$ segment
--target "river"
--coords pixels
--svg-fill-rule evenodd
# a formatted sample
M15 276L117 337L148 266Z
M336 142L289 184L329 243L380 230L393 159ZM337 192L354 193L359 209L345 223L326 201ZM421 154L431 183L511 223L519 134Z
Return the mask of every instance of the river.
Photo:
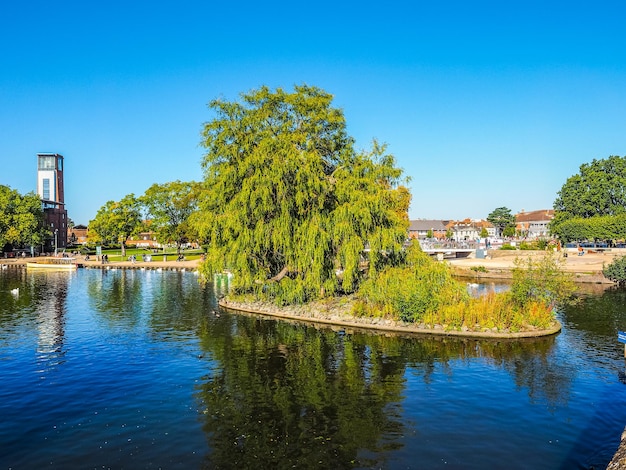
M617 331L626 329L626 292L602 287L581 289L579 305L557 313L564 329L557 336L523 341L495 341L431 337L401 337L389 334L361 333L220 311L213 286L202 287L192 272L81 269L75 272L33 272L14 267L0 271L0 467L17 469L156 468L246 468L525 469L576 469L605 468L617 448L626 420L626 377L623 345L617 342Z

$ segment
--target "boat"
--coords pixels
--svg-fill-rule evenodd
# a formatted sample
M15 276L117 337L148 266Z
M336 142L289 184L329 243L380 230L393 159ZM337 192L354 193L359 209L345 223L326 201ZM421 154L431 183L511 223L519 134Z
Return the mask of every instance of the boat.
M71 270L76 269L78 265L75 258L67 257L42 257L40 258L35 258L34 261L29 262L25 263L27 268L36 269L61 270Z

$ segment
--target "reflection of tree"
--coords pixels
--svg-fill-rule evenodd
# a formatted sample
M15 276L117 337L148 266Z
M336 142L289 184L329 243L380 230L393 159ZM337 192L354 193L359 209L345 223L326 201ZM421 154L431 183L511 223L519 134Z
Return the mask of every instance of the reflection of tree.
M122 320L127 323L136 324L139 320L143 304L143 276L133 270L121 270L113 272L102 270L89 278L88 285L89 300L96 311L101 312L110 321L118 321Z
M542 395L550 402L563 402L571 387L567 372L561 372L551 365L550 357L555 343L554 337L530 341L484 341L442 338L404 338L385 335L349 334L299 325L236 315L208 325L202 333L202 344L220 364L205 380L198 391L205 412L204 425L213 451L206 463L209 468L242 467L351 468L357 466L384 466L385 453L403 445L397 438L405 433L402 408L406 369L428 381L437 366L454 370L451 361L483 359L510 372L518 386L528 388L530 397Z
M589 332L589 341L600 341L600 344L589 344L590 347L603 348L603 339L609 339L614 343L617 337L617 330L622 331L626 329L626 311L623 307L626 302L626 289L614 287L599 286L592 291L588 286L580 297L580 302L565 309L561 314L563 323L575 325L577 331Z
M391 407L398 403L403 386L404 360L399 357L387 356L384 349L371 346L350 336L342 336L330 331L318 331L313 328L232 316L237 333L213 352L223 365L217 375L208 377L199 394L206 407L205 427L214 450L206 462L209 467L279 468L293 465L297 468L351 468L357 465L372 465L359 457L358 451L365 448L379 453L393 448L395 444L380 443L381 435L392 433L402 427ZM213 343L205 337L207 346Z
M187 332L197 330L209 312L217 307L216 299L210 290L202 288L195 278L191 278L185 273L169 273L168 274L154 277L150 280L151 302L147 308L151 313L149 320L150 327L155 332Z

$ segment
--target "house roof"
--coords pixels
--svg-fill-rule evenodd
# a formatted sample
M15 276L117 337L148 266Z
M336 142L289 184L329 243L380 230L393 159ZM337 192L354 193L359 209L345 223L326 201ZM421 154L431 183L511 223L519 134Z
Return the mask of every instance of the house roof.
M437 231L446 231L446 226L448 221L440 220L418 219L416 220L411 220L410 222L409 231L426 231L430 230Z
M544 209L542 210L528 211L530 212L523 211L515 215L516 223L525 222L550 221L554 218L554 209Z

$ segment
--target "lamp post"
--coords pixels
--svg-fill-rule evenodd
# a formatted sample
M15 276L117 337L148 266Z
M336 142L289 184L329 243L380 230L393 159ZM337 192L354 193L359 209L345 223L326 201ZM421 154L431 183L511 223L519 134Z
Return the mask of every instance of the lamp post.
M57 243L58 229L55 229L54 236L55 236L54 240L55 244L55 248L54 255L57 256Z

